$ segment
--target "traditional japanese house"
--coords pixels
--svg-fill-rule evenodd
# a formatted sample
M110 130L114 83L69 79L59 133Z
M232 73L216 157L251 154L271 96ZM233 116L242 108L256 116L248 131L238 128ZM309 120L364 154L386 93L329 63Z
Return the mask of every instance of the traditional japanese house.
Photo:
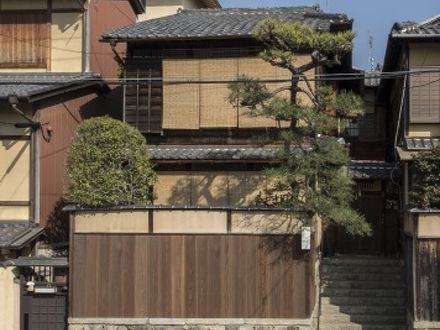
M394 78L382 81L379 94L380 100L388 106L388 158L400 161L402 176L400 183L400 209L404 215L403 238L407 295L407 312L410 326L414 328L438 329L440 320L440 307L438 303L440 279L438 271L440 260L439 248L440 244L440 233L439 210L423 209L415 207L414 196L409 195L415 183L414 171L412 167L414 155L428 151L439 145L440 137L440 85L439 81L440 69L440 19L438 15L421 23L409 22L395 23L389 35L387 49L384 62L384 70L390 74L395 73Z
M293 7L287 8L182 10L177 14L120 28L103 34L103 40L112 44L127 43L127 54L124 59L125 75L123 120L137 128L144 134L150 146L150 155L158 170L157 199L154 206L104 211L72 209L71 256L71 286L70 323L71 327L129 325L178 327L183 326L296 326L302 329L317 328L318 314L322 314L321 330L328 326L389 326L404 327L404 300L398 260L377 257L330 259L323 267L322 295L319 300L318 257L322 247L319 226L311 232L312 243L302 245L300 232L276 224L283 216L283 210L256 207L254 201L271 187L271 180L262 173L262 169L273 164L275 146L257 146L254 137L278 129L275 120L249 116L228 101L228 83L243 74L265 80L269 89L279 87L282 80L291 78L288 72L267 63L257 56L263 47L251 36L257 22L269 17L306 24L317 30L338 32L352 29L352 22L345 14L326 14L317 7ZM368 105L365 119L340 124L351 147L354 162L349 169L358 184L359 206L373 226L373 237L356 240L335 231L325 252L332 256L333 251L397 255L397 238L386 248L385 219L394 220L391 216L386 218L386 191L394 166L385 160L384 108L374 106L375 85L340 81L338 88L356 90L364 95ZM326 72L353 72L350 54L338 68L322 68L308 73L309 77ZM288 238L291 253L287 259L275 261L279 241ZM304 51L297 54L299 63L308 61L311 55ZM352 311L354 315L329 313L343 310ZM386 300L378 301L377 295L383 295ZM119 255L123 265L116 261L115 255ZM93 271L83 273L82 266Z

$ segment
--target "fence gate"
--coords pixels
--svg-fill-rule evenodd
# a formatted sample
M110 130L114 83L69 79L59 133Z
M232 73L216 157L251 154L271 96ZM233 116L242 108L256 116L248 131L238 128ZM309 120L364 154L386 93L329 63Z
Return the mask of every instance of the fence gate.
M64 293L50 294L32 294L24 293L22 296L22 311L21 330L65 330L67 321L67 294L63 292Z

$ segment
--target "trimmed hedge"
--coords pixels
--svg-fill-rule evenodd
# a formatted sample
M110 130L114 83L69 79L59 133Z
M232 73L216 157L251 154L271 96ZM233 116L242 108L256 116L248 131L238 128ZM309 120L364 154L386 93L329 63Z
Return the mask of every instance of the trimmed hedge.
M157 178L149 159L146 140L138 130L123 122L107 117L96 117L85 121L78 126L76 134L68 152L67 161L67 171L69 183L65 196L68 202L82 207L104 207L128 205L144 205L154 202L154 185Z

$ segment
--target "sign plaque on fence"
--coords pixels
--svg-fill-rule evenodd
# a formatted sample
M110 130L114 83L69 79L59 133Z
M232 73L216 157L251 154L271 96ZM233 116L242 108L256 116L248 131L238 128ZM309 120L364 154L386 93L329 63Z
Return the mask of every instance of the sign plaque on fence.
M303 227L301 231L301 249L304 250L310 250L311 246L311 228L309 227Z

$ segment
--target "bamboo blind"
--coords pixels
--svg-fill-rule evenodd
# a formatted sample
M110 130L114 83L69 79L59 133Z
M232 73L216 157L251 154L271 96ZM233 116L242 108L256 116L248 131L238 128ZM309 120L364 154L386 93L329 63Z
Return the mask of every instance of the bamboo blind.
M222 81L231 81L242 75L262 79L290 79L292 74L287 70L273 66L259 58L253 57L243 58L220 58L198 59L164 59L163 64L163 75L165 80L186 80L212 82L200 84L196 83L170 85L165 83L164 90L164 128L175 129L219 128L230 127L251 128L264 127L276 127L276 121L270 118L258 117L251 117L246 109L239 109L228 101L229 90L227 82L218 83ZM269 90L274 90L283 86L289 86L288 82L266 83ZM303 64L309 60L309 56L298 56L297 65ZM300 95L299 97L305 105L310 103L307 97ZM289 98L290 94L287 91L278 95ZM310 71L306 76L313 77L314 72ZM283 123L284 127L289 123ZM299 84L303 87L304 83Z
M260 79L278 79L275 73L275 68L268 63L258 58L252 57L254 58L239 58L239 75L245 75L249 77L257 77ZM276 124L275 120L270 118L250 116L247 109L240 109L239 126L243 128L264 127L274 127ZM267 83L266 85L269 90L274 90L274 83Z
M158 177L158 182L155 189L156 195L157 197L155 201L155 205L191 205L191 179L186 172L168 172L164 173L160 173Z
M440 73L436 72L428 72L416 75L410 77L410 84L411 88L410 95L410 123L440 123ZM422 68L426 70L426 67Z
M193 172L183 171L181 172L163 172L159 173L159 181L156 187L157 198L155 202L156 205L175 205L182 206L186 205L201 206L249 206L260 193L263 197L266 193L267 183L269 179L264 175L259 172L218 172L214 173L204 172Z
M201 172L199 173L192 173L190 174L192 182L191 189L192 205L209 206L222 206L229 205L229 193L228 184L229 178L227 173L210 174L205 172Z
M239 172L235 172L230 174L230 182L229 187L231 204L235 206L247 206L251 205L256 198L260 195L265 195L266 191L267 182L267 178L263 175L256 173Z
M237 108L232 105L228 100L229 91L227 83L221 84L214 84L205 84L201 85L201 121L200 126L204 128L217 127L237 127ZM206 59L200 60L200 77L202 81L211 81L234 80L237 78L238 68L238 60L235 58L223 58L221 59Z
M49 47L49 38L50 38L47 14L46 12L22 13L11 12L11 13L2 12L0 15L0 47L2 51L0 53L0 65L28 65L32 67L46 67Z
M198 129L200 126L200 84L184 84L170 85L165 83L163 89L163 129ZM170 60L165 58L163 61L163 74L164 80L176 80L180 79L191 80L199 80L200 76L200 65L199 60L189 59Z

